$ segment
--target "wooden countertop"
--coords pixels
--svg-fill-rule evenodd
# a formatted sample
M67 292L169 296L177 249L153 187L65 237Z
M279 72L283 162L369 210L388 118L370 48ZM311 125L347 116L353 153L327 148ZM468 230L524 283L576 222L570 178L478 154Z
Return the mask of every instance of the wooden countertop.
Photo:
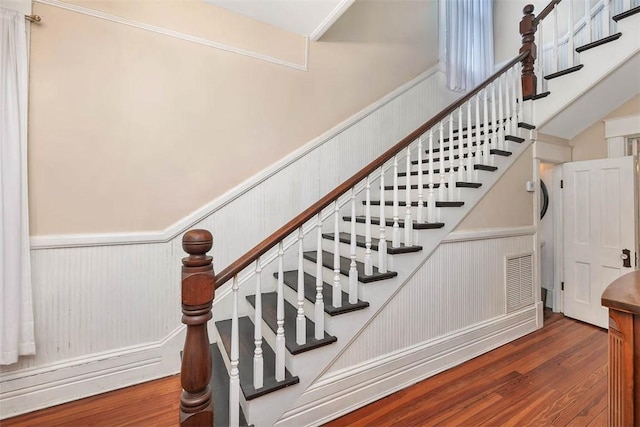
M637 270L620 277L610 284L603 293L601 301L603 306L636 314L640 314L640 270Z

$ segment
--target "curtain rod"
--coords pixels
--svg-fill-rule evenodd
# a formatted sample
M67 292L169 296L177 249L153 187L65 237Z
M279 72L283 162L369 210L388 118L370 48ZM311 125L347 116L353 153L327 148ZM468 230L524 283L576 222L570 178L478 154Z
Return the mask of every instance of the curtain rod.
M41 21L41 17L38 15L25 15L25 19L31 22L36 23L40 23Z

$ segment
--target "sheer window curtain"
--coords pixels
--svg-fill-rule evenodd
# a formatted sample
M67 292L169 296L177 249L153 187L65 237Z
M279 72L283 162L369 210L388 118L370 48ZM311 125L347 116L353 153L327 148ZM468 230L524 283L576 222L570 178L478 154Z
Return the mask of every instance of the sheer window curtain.
M439 3L445 10L443 16L445 20L445 60L448 88L455 91L467 91L475 87L492 74L494 67L493 36L493 0L444 0Z
M34 354L35 350L29 250L27 183L27 101L28 79L26 31L24 15L16 11L0 8L0 215L0 366L15 363L20 355Z

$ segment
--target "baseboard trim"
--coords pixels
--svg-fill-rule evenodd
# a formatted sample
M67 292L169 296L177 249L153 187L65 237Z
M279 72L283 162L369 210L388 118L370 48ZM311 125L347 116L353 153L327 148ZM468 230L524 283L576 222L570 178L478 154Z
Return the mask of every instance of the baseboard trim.
M437 64L388 94L293 152L271 166L258 173L216 199L193 212L161 231L128 232L52 235L37 235L30 238L31 250L77 247L165 243L175 238L199 222L208 217L305 156L356 124L387 104L391 102L438 72Z
M538 311L542 310L542 304L536 304L510 314L475 325L458 332L405 349L324 377L312 385L299 399L295 408L286 412L276 425L281 426L320 425L450 368L503 345L540 328Z
M45 408L175 374L180 371L180 351L184 342L184 327L179 327L161 341L144 345L120 349L116 351L96 354L86 357L35 368L6 373L0 376L0 405L2 409L0 420Z

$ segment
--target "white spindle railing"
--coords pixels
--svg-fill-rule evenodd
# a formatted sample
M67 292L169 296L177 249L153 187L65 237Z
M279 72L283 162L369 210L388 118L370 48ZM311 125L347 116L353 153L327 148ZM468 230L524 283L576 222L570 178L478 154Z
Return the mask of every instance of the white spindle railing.
M297 304L296 327L296 342L298 345L302 345L306 344L306 320L304 310L304 301L305 297L304 292L304 234L303 229L301 226L298 231L298 257L297 288Z
M340 249L339 232L340 218L339 211L340 207L337 199L335 202L334 215L334 246L333 250L334 254L333 261L333 270L334 274L333 279L332 297L333 307L340 308L342 300L341 296L342 294L340 266Z
M405 246L413 246L413 224L412 213L411 190L411 178L410 174L411 166L411 146L409 145L406 152L406 169L407 173L405 197L406 209L405 209L404 232L404 242Z
M555 5L551 15L538 23L535 37L538 48L536 63L536 74L538 78L538 93L546 92L546 82L544 76L575 66L579 63L579 57L574 49L608 36L615 32L616 24L611 18L616 14L631 9L633 5L631 0L600 0L592 5L590 0L584 0L583 6L584 12L576 16L574 9L575 5L578 1L565 0ZM566 17L566 32L560 33L559 15ZM547 30L551 32L550 39L545 38ZM562 27L564 32L564 23Z
M430 129L428 138L429 144L428 168L429 184L429 189L427 206L428 210L428 222L432 223L436 221L436 204L434 186L435 186L434 179L434 171L433 164L434 154L433 133L433 129Z
M239 345L238 314L238 298L239 286L237 276L234 275L232 287L233 299L231 337L230 362L230 378L229 419L230 425L235 426L239 424L240 381L239 374Z
M392 247L396 248L400 247L399 224L399 205L398 182L398 159L396 154L393 159L393 219L392 242ZM408 179L406 185L411 186Z
M386 230L385 200L384 179L384 165L382 165L380 169L380 193L379 208L380 227L379 231L378 254L379 257L378 262L378 271L381 273L387 273L387 253Z
M417 170L418 186L418 196L416 216L416 223L424 223L424 200L423 187L424 183L423 176L424 172L423 161L423 140L421 135L418 140L417 152L418 172Z
M490 146L498 146L501 133L515 131L521 118L522 90L519 74L520 66L516 65L513 69L502 75L426 131L369 175L332 202L331 208L324 209L255 260L242 276L233 275L232 296L230 367L230 425L238 425L239 417L240 376L239 369L239 286L250 279L255 280L253 376L253 389L265 387L262 322L263 313L262 284L265 269L273 263L277 264L275 347L275 381L285 381L286 333L295 333L295 342L300 346L308 345L305 310L305 270L315 267L314 338L319 341L325 338L325 302L323 298L323 277L328 277L329 271L333 273L331 303L336 309L342 306L342 275L340 252L348 251L342 242L347 243L350 261L348 282L349 304L358 303L358 246L364 246L364 275L373 275L372 222L372 199L379 198L379 219L377 267L380 273L388 272L386 220L388 216L385 182L390 178L387 173L393 173L392 210L393 222L392 247L411 246L417 241L413 223L440 222L440 208L436 207L437 201L454 201L456 181L476 181L474 164L491 162ZM297 287L287 282L296 292L290 303L295 306L295 331L285 331L285 265L297 265ZM323 224L333 216L334 237L325 244L333 249L333 261L331 265L323 266ZM406 164L404 202L404 234L400 234L399 162L404 160ZM305 235L316 232L315 265L308 263L305 258L312 259L313 252L306 254L304 244ZM350 221L349 238L340 240L341 209L351 212L345 219ZM363 228L357 225L357 203L364 200L365 218ZM412 158L417 160L417 173L412 174ZM417 183L418 192L412 193L412 184ZM417 197L417 207L412 205L412 199ZM423 187L428 188L428 195L424 194ZM436 194L435 188L438 183L440 188ZM434 174L437 167L439 178Z
M260 257L256 261L255 276L256 274L255 297L254 347L253 374L253 384L255 389L259 389L263 387L264 371L263 364L264 366L262 344L262 293L261 288L262 274L262 268L260 264Z
M372 251L371 247L372 243L371 241L372 237L371 232L371 179L368 175L366 182L366 193L365 216L365 268L364 275L372 275L373 273Z
M284 381L285 375L285 341L284 318L284 252L283 243L282 240L279 244L278 255L278 269L277 292L277 308L276 319L277 325L275 351L275 375L276 381Z
M322 214L318 212L317 223L316 258L317 256L316 265L316 291L315 314L315 327L314 336L316 340L321 340L324 336L324 307L323 294L322 255L322 224L323 226L322 218Z
M357 246L356 223L356 195L355 188L351 188L351 216L350 239L350 259L349 282L349 303L353 304L357 303L357 283L358 279L357 262ZM383 194L384 190L383 188L380 193Z

